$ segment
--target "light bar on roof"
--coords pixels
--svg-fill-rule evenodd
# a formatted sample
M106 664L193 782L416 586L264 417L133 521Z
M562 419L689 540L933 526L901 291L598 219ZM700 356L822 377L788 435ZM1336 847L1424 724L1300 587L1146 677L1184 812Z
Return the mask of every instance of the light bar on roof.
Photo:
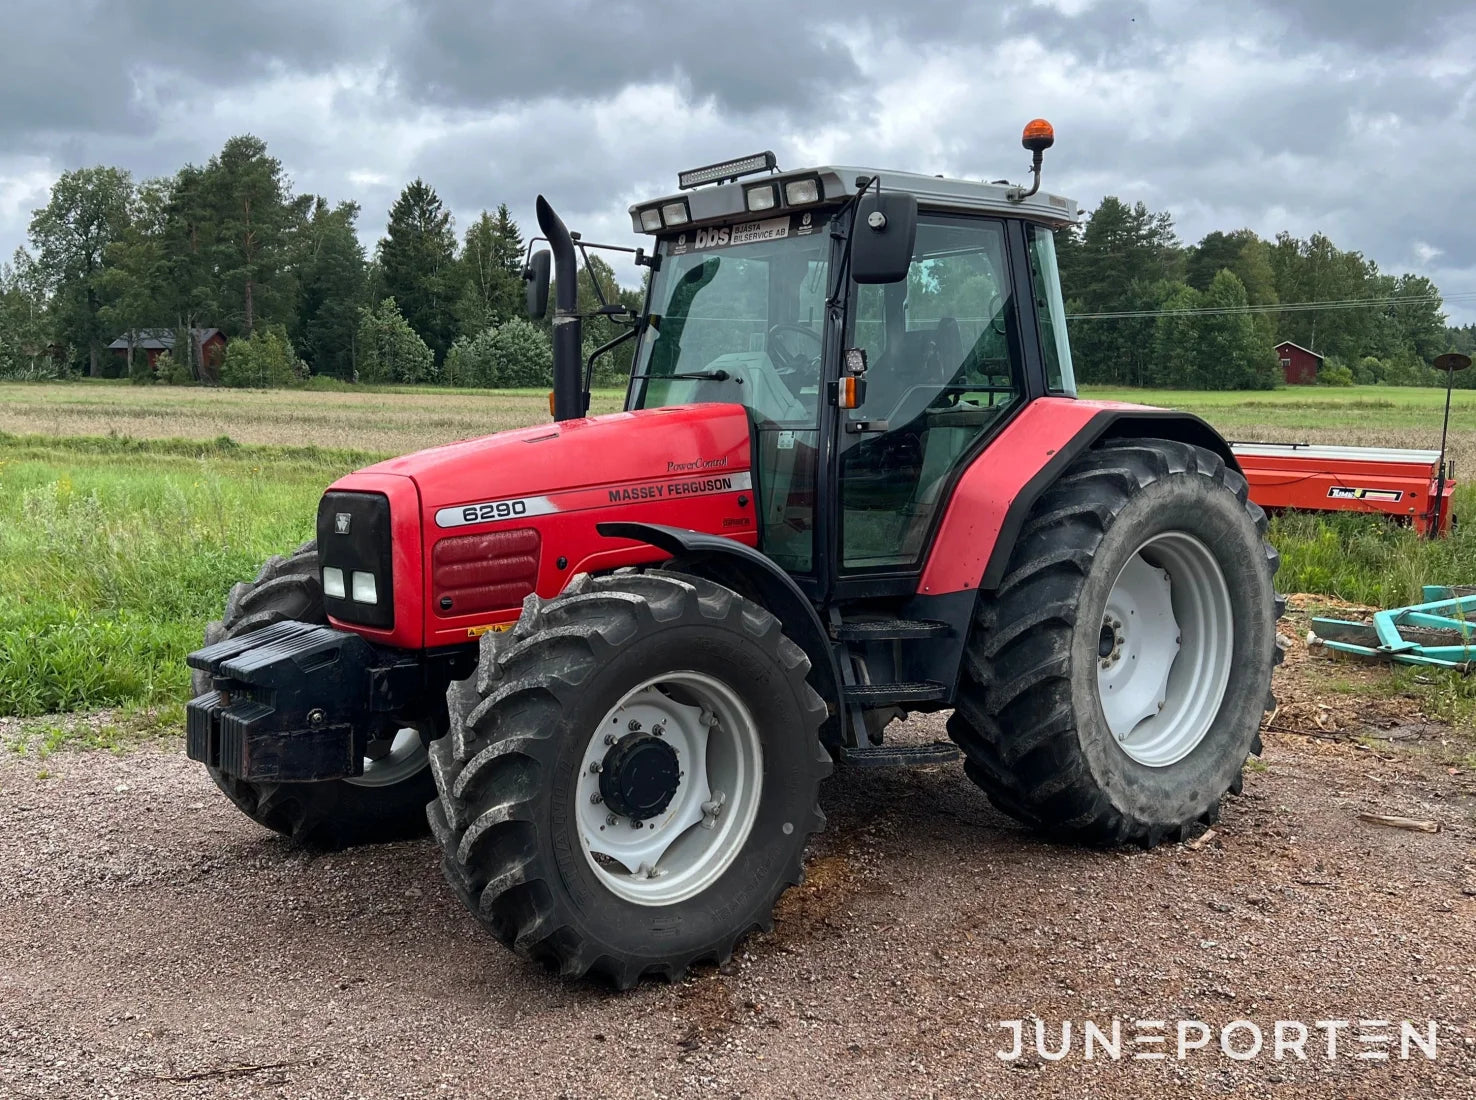
M776 170L776 156L771 150L758 154L701 167L679 173L679 188L690 189L706 184L725 181L760 172Z

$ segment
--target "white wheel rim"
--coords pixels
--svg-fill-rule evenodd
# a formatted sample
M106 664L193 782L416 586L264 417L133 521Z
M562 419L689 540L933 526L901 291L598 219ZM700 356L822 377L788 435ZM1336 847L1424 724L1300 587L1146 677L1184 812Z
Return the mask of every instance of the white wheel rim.
M756 819L762 787L762 745L757 726L747 706L728 685L706 674L679 670L646 681L625 694L605 716L586 744L576 788L575 812L583 853L601 883L615 895L637 904L659 906L675 904L707 890L730 866L748 839ZM661 738L675 750L681 774L674 795L662 811L640 823L611 811L600 796L600 772L614 743L631 733L653 733L659 726Z
M390 786L404 781L428 766L428 751L418 730L410 727L399 729L391 740L387 751L379 755L365 757L362 776L345 777L345 782L354 786L369 788Z
M1203 542L1184 532L1172 532L1149 539L1130 557L1114 583L1101 621L1097 654L1098 692L1102 712L1120 749L1136 762L1149 767L1167 767L1184 759L1203 741L1220 709L1226 691L1233 657L1234 619L1228 586L1214 554Z

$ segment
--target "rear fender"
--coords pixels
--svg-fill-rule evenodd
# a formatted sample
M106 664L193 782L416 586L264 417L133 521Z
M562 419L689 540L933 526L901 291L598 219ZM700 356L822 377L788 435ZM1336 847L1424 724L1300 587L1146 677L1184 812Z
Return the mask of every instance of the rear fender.
M731 589L772 613L779 621L785 634L805 652L811 663L810 682L832 711L822 734L828 739L843 709L841 702L841 677L830 640L818 613L791 577L761 551L726 537L663 525L628 522L607 522L598 524L597 531L605 537L631 539L657 547L672 557L666 568L701 576Z
M918 596L934 596L973 589L993 590L1000 583L1019 532L1036 501L1082 452L1108 439L1142 437L1168 439L1193 444L1214 451L1236 470L1240 468L1228 444L1209 424L1192 414L1143 406L1050 397L1038 399L1024 408L966 469L955 486L919 582Z

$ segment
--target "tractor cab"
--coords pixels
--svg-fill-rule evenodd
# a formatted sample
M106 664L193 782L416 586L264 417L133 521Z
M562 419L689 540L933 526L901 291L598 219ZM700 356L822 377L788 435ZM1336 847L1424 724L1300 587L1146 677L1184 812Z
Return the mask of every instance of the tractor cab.
M633 226L655 238L649 295L627 401L629 410L715 402L743 405L751 418L764 554L823 593L850 579L914 573L919 569L950 481L1033 396L1075 394L1052 230L1073 223L1077 208L1069 199L1001 184L836 165L780 173L770 153L682 173L683 192L630 207Z

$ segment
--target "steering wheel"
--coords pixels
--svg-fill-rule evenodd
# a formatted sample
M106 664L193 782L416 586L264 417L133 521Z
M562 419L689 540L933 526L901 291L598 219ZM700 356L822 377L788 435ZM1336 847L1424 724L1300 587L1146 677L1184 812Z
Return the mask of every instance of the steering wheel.
M777 372L781 375L792 375L809 366L820 354L823 347L823 338L819 333L801 324L784 322L773 325L766 333L766 349L771 359L775 362ZM781 343L775 341L774 336L786 333L794 333L807 337L815 342L815 357L807 358L795 353L785 351Z

